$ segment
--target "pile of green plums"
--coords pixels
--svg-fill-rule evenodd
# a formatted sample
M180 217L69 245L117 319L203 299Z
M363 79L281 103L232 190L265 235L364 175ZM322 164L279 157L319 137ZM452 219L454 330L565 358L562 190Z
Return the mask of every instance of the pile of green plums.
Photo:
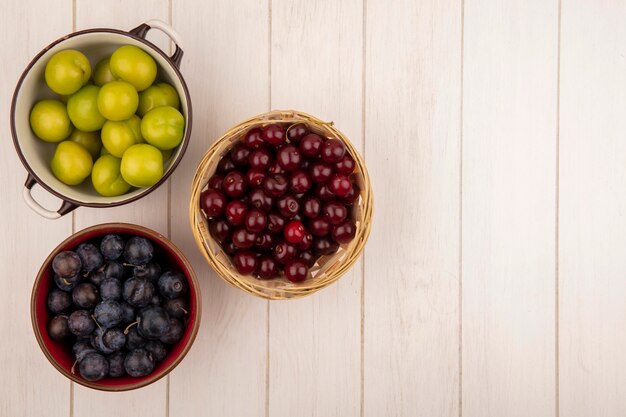
M92 71L89 60L81 51L69 49L54 54L47 63L45 69L45 80L48 87L59 95L59 99L47 99L36 102L30 113L30 126L36 136L46 142L58 143L50 167L56 178L68 185L79 185L90 175L94 189L103 196L116 196L124 194L132 187L150 187L162 179L164 162L168 160L172 152L181 142L184 136L185 120L180 111L180 100L174 87L164 82L155 82L157 75L157 64L149 54L134 45L125 45L120 47L110 56L98 62Z

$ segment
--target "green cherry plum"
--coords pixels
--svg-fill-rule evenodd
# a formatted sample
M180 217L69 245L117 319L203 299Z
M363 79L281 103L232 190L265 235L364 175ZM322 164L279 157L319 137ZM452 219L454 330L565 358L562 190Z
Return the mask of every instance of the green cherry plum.
M101 129L106 120L103 115L99 112L97 103L98 101L98 95L100 88L94 85L86 85L70 97L67 103L67 110L70 120L77 129L87 132L92 132Z
M31 111L30 116L30 124L33 131L37 137L47 142L59 142L65 139L71 134L72 130L70 119L67 112L66 107L61 101L48 99L37 102Z
M94 163L91 176L93 186L100 195L109 197L114 196L118 196L126 193L131 187L123 178L120 170L121 164L121 160L111 155L103 155Z
M131 45L124 45L116 50L112 55L110 59L110 68L113 75L133 85L137 91L142 91L149 87L154 82L157 72L157 66L155 60L147 53L138 47Z
M77 143L70 141L64 141L58 144L54 155L51 161L51 168L53 173L59 180L68 185L76 185L82 183L85 178L91 173L93 162L91 155L87 150Z
M109 82L113 81L118 80L112 73L110 69L110 56L99 61L96 65L93 72L93 78L94 84L100 87Z
M121 163L121 173L125 181L134 186L139 187L148 187L157 183L163 177L163 157L161 151L153 146L146 144L137 144L130 147L124 152Z
M143 118L141 124L141 131L143 136L148 143L162 150L172 149L179 145L183 137L185 125L185 120L182 114L172 106L162 106L150 110Z
M103 145L111 155L121 158L124 153L130 146L144 142L141 133L140 125L141 121L135 114L131 118L121 121L106 121L102 129L101 136Z
M139 99L138 114L142 117L148 112L156 107L165 106L170 106L179 109L180 107L180 102L178 94L174 88L174 87L166 83L158 83L149 87L139 94Z
M65 95L73 94L89 81L91 74L91 67L88 59L82 52L75 50L68 49L59 52L52 56L46 65L45 72L45 79L47 84L51 90L58 94Z
M84 147L91 155L94 159L98 157L101 151L102 145L99 132L86 132L76 129L74 129L68 139Z
M112 81L102 86L98 95L97 103L98 109L103 116L108 120L119 121L128 119L136 112L138 104L138 94L136 89L129 83L122 81Z

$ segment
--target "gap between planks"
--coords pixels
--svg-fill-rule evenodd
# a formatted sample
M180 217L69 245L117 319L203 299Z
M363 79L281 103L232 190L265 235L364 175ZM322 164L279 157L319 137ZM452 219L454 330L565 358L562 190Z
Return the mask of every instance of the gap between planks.
M458 237L459 241L458 300L458 330L459 334L458 359L458 411L459 417L463 416L463 375L462 371L463 357L462 350L463 328L463 273L462 275L463 267L463 198L463 132L464 114L463 110L464 92L464 37L464 27L465 1L461 0L461 31L460 42L461 46L460 57L460 97L459 120L460 125L459 138L459 226Z
M555 140L556 152L556 173L555 177L556 181L555 210L555 325L555 416L560 417L560 366L559 362L560 338L559 320L560 308L559 301L560 295L559 286L560 282L559 267L559 252L560 248L559 243L559 235L560 231L559 218L560 206L559 204L560 196L560 101L561 43L561 22L562 0L558 0L557 42L557 71L556 94L556 136Z
M365 330L365 260L366 248L363 248L361 256L361 288L360 309L361 307L360 322L360 356L360 417L365 417L365 338L364 340ZM361 117L362 139L362 149L363 159L366 160L366 109L367 87L366 70L367 56L366 52L367 48L367 0L363 0L362 3L362 86L362 113Z

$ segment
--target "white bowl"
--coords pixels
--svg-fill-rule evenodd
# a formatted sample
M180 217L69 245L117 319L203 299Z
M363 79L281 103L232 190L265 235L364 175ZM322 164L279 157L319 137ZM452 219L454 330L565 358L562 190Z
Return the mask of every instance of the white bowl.
M191 103L188 89L179 69L183 53L178 35L166 23L156 20L151 20L128 32L115 29L101 28L78 31L65 36L53 42L33 58L20 77L13 96L11 110L11 129L15 147L20 158L28 173L23 194L26 203L35 211L44 217L54 219L63 216L79 206L100 207L111 207L129 203L146 195L161 185L169 176L181 160L190 139L192 119ZM58 97L45 85L44 74L46 64L51 56L64 49L75 49L81 51L88 57L93 68L98 61L110 55L121 45L133 45L139 47L155 59L158 67L157 80L170 83L176 90L181 100L181 111L185 118L185 133L182 141L165 165L163 178L155 185L145 188L136 188L124 195L113 197L105 197L98 194L93 188L88 180L77 186L69 186L56 179L49 166L56 144L44 142L36 137L30 128L29 117L33 105L39 100ZM62 206L55 212L43 207L32 198L31 189L36 183L62 200ZM145 39L146 34L152 28L160 29L170 37L177 46L173 55L169 56L156 46Z

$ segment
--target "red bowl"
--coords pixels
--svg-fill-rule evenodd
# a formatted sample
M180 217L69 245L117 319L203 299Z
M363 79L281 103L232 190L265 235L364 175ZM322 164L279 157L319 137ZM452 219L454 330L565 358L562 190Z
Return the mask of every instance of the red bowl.
M199 328L201 313L201 302L200 289L194 272L190 264L183 254L170 240L153 230L132 224L118 223L109 223L89 227L72 235L55 248L42 265L35 280L31 298L31 319L36 338L44 354L55 368L72 381L91 388L106 391L124 391L139 388L155 382L167 374L179 364L191 347ZM124 235L138 235L148 238L154 243L155 253L161 260L162 265L180 271L186 276L189 287L189 315L184 335L179 342L172 346L165 359L157 364L153 372L145 377L135 378L127 375L116 378L107 377L95 382L85 380L77 373L71 373L74 362L70 346L66 343L54 341L48 335L47 326L53 315L47 308L47 296L53 285L52 260L59 252L76 248L81 243L100 238L109 233Z

